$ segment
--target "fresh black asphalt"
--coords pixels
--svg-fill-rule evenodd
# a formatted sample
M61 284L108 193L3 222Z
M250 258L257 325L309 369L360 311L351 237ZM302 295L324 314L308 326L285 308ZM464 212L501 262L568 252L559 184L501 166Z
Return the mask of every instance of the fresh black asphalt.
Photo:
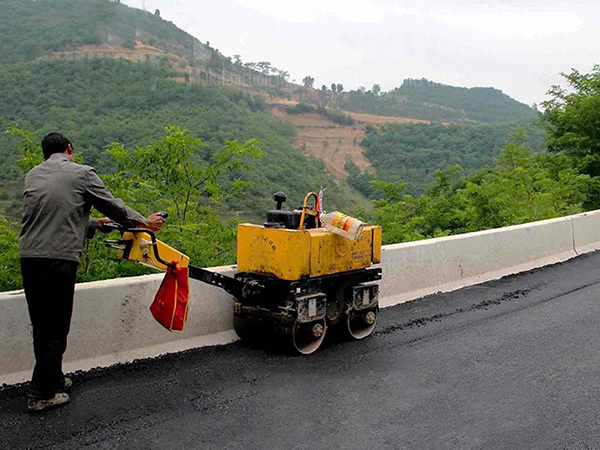
M0 449L148 449L155 450L214 449L311 449L600 449L600 253L594 253L560 264L453 292L432 296L382 311L376 334L361 342L332 342L313 356L293 357L236 343L228 346L200 349L124 366L76 375L71 405L35 416L25 412L24 387L8 388L0 392Z

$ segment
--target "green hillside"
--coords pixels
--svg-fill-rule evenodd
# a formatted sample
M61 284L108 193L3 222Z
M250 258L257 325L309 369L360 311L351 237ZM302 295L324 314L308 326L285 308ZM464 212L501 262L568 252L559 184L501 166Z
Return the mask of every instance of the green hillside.
M491 164L510 138L515 126L511 124L461 125L443 125L439 123L429 124L390 124L378 128L370 127L362 144L366 149L365 154L373 164L373 171L362 173L355 165L347 164L347 169L350 174L349 182L366 196L373 197L376 193L368 182L373 179L389 182L401 182L406 184L407 192L414 195L421 195L434 181L438 169L446 169L458 164L468 173L485 165ZM535 122L522 123L528 137L526 144L536 152L543 148L544 132L543 128Z
M208 47L174 25L151 13L128 7L117 2L105 0L0 0L0 63L6 64L33 59L50 52L69 50L86 45L97 45L102 44L133 49L137 40L190 60L195 52L201 56L209 51Z
M438 121L457 122L475 122L484 123L507 122L515 123L535 119L537 114L534 109L511 98L498 89L477 87L471 88L448 86L423 79L419 80L406 79L401 86L388 92L367 91L361 90L351 91L342 102L342 106L349 110L381 115L396 116Z
M256 63L249 62L243 63L239 57L233 58L225 56L207 42L203 42L160 17L160 11L150 12L126 6L115 0L0 0L0 63L9 64L37 59L59 58L64 59L99 57L110 57L167 63L176 68L179 78L193 78L202 75L222 83L230 74L246 80L254 80L253 87L264 91L280 93L278 87L289 76L288 72L276 68L267 61Z
M256 168L247 175L253 186L251 194L230 207L252 217L271 206L271 193L280 189L287 191L294 205L299 203L304 193L323 185L328 186L328 202L340 208L352 209L357 201L338 188L332 176L326 174L323 161L305 155L292 147L291 141L295 135L295 127L271 116L261 98L223 87L176 83L168 78L168 72L152 66L120 60L95 60L88 62L61 61L29 63L0 70L0 85L12 87L0 91L0 104L6 105L0 113L0 130L15 125L42 135L53 130L61 130L71 137L87 163L94 165L102 174L115 170L114 163L104 148L114 140L130 147L147 144L162 134L165 127L175 124L188 130L216 151L228 140L244 141L256 137L262 142L264 157L252 163ZM16 156L13 150L14 141L8 136L0 134L0 176L5 192L16 189L10 181L21 177L12 163ZM14 218L19 208L19 199L12 195L7 212Z

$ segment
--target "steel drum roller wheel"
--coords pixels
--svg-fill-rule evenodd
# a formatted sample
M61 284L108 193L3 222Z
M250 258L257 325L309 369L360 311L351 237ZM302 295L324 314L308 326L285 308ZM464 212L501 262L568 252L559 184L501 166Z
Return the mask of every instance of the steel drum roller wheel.
M371 335L375 328L377 323L379 312L379 307L356 311L350 311L347 315L345 323L347 335L351 338L357 340L363 339Z
M315 321L304 323L300 322L296 322L293 327L292 338L292 345L295 351L301 354L306 355L313 353L320 347L325 338L327 328L326 319L323 318Z

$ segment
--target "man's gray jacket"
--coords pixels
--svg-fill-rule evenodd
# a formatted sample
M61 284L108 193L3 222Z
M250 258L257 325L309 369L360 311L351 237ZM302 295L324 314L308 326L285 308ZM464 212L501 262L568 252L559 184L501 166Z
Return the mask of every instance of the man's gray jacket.
M20 257L25 258L48 258L75 261L79 262L83 250L86 232L92 207L116 222L130 227L135 222L145 224L146 220L143 216L126 206L121 199L114 198L92 167L73 163L65 153L52 154L49 159L32 169L25 177L22 224L20 239Z

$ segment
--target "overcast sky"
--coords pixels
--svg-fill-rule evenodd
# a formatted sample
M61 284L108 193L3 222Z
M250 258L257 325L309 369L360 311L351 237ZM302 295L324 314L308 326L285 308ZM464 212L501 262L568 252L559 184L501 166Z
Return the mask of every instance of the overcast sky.
M423 78L457 86L492 86L527 104L542 102L550 85L562 82L559 73L575 68L587 73L600 59L600 2L579 0L564 1L536 0L402 0L145 0L147 10L160 9L163 17L228 56L241 55L244 62L270 61L275 67L289 71L298 83L306 74L315 77L315 86L341 82L347 91L364 85L368 90L376 82L386 91L399 85L404 78ZM129 6L142 7L144 0L123 0Z

